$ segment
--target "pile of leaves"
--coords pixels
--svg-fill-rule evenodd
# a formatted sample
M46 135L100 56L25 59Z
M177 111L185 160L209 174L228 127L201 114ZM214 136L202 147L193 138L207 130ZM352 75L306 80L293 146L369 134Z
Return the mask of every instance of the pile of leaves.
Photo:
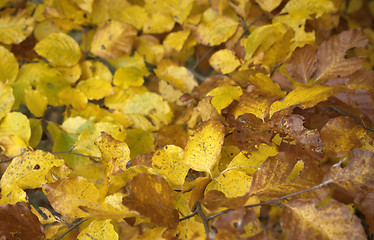
M0 140L1 152L0 239L13 239L319 239L369 239L374 231L374 71L374 32L373 28L374 2L367 0L58 0L31 1L19 0L0 0Z

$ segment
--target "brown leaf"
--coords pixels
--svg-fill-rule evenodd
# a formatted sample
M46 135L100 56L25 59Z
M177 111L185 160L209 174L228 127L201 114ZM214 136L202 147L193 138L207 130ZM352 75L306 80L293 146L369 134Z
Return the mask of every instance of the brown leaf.
M223 207L233 209L239 209L243 207L246 203L249 197L249 195L248 194L240 197L232 198L227 198L223 192L216 190L211 190L206 193L203 200L202 201L202 205L207 209L212 212L218 211L217 210L221 207Z
M332 186L337 189L344 192L347 195L354 198L355 197L362 193L365 188L367 188L368 182L373 181L374 179L374 153L366 150L354 149L351 154L350 159L347 165L343 169L341 166L333 165L330 170L325 176L324 181L333 181Z
M261 231L261 227L257 219L254 209L242 209L238 210L235 210L220 216L213 222L213 226L217 229L216 239L247 239L246 237L253 235Z
M374 232L374 203L373 205L374 199L374 181L370 181L372 182L367 185L369 185L369 189L366 191L365 195L361 201L358 207L360 210L365 216L366 222L367 222L369 226L369 230L372 232Z
M306 239L310 240L355 239L367 239L359 218L351 213L351 209L347 206L341 203L332 200L329 204L320 207L316 207L319 201L315 199L297 199L285 204L286 208L284 209L281 220L282 228L288 232L288 239L293 240Z
M212 180L210 177L201 177L203 178L198 178L193 182L196 182L196 184L192 190L190 199L189 200L189 205L190 209L195 209L196 205L196 202L201 200L204 196L204 194L206 187Z
M317 60L317 57L315 48L309 45L299 48L294 51L291 58L288 62L287 65L287 69L290 75L291 76L300 83L307 84L309 80L312 76L316 69L317 68L315 64Z
M41 224L36 216L25 206L16 204L17 205L4 205L0 206L0 238L4 239L15 240L23 239L32 240L38 240L42 238L44 234L44 230Z
M282 152L273 157L269 157L257 170L252 180L251 190L251 194L259 197L263 200L267 200L276 198L312 187L319 184L322 179L322 174L317 165L317 162L305 153L303 155L301 148L293 146L292 151ZM304 197L309 196L307 197L313 196L314 192L305 193Z
M186 129L182 126L178 125L168 125L166 126L162 126L159 130L156 138L155 141L156 148L162 147L168 145L175 145L184 148L187 142L188 137Z
M151 222L159 226L165 226L171 228L177 227L178 221L178 212L174 207L171 198L172 189L166 180L159 176L142 173L134 177L131 181L127 183L126 188L129 195L123 199L123 204L129 208L136 211L145 216L150 218Z
M362 145L361 139L365 136L365 129L357 124L351 118L342 116L336 118L330 119L327 123L321 130L321 137L323 144L323 151L327 154L332 155L338 157L342 156L352 149L357 147L361 147Z
M317 76L315 82L319 83L326 79L333 78L338 78L347 76L359 70L362 66L366 59L362 57L357 57L345 59L346 52L350 49L356 47L363 47L368 44L368 40L365 34L362 30L358 29L351 29L338 34L331 37L326 41L322 43L317 53L318 58L317 67Z

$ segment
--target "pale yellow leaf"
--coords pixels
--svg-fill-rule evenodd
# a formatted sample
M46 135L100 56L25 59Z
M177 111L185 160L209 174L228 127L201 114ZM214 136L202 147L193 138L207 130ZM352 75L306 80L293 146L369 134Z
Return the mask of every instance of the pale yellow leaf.
M64 33L53 33L36 44L34 49L40 56L44 57L51 63L56 65L69 67L77 64L81 57L81 52L78 44L73 38L68 35Z

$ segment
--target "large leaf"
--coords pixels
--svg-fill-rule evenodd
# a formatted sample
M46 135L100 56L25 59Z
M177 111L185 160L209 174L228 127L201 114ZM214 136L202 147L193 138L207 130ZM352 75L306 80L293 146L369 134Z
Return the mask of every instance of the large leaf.
M340 239L357 239L361 240L368 239L358 217L352 214L351 209L347 206L341 203L332 200L329 204L318 207L318 200L314 199L298 199L285 204L285 208L283 212L281 221L283 229L287 231L289 240L300 239L321 239L325 240Z
M361 57L350 58L346 59L345 55L348 50L355 47L363 47L368 44L368 40L365 34L362 30L358 29L352 29L333 36L323 43L321 45L317 53L318 57L317 70L317 76L315 82L319 83L330 78L338 78L347 76L355 72L360 69L365 61L365 58Z
M317 56L316 53L315 48L309 45L305 46L306 47L296 49L293 53L291 58L287 63L287 69L290 75L291 76L300 83L307 84L309 80L312 76L316 69L317 68L315 64L317 60Z

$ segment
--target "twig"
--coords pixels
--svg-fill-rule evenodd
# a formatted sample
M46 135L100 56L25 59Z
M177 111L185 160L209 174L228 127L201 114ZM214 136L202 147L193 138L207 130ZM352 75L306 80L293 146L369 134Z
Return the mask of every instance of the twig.
M84 220L81 220L75 223L67 230L65 232L55 239L55 240L59 240L61 239L67 234L75 228L84 222L88 220L86 219L82 219Z
M209 219L208 218L203 211L201 207L201 205L199 201L197 201L196 206L196 211L200 217L204 226L205 232L207 237L208 237L210 232L210 228L208 222Z
M2 163L10 161L17 157L22 155L25 151L23 151L23 152L19 154L9 158L3 159L0 161L0 163Z
M211 48L200 58L198 59L197 60L195 64L190 70L195 70L198 65L207 57L209 56L209 55L212 51L217 49L217 47L215 46Z
M326 186L333 182L333 180L329 180L313 187L297 192L283 196L279 198L268 201L250 205L244 206L244 208L251 208L259 206L274 204L276 204L280 201L288 198L291 197L304 193L318 189ZM210 220L223 214L225 214L231 211L233 211L236 209L227 209L212 215L206 218L208 220Z
M177 220L180 222L186 220L193 217L194 216L198 213L196 209L193 213Z
M354 113L351 115L345 112L337 107L333 106L328 107L330 108L341 114L341 115L351 117L353 118L354 122L361 126L367 130L373 132L374 132L374 129L370 127L367 126L353 117L351 116L353 115L354 117ZM355 117L357 117L356 115Z
M244 26L244 31L237 40L234 45L235 48L240 41L245 35L250 33L249 28L259 21L260 20L265 18L269 18L268 17L264 15L261 15L258 17L247 27L245 23L241 18L241 20Z

